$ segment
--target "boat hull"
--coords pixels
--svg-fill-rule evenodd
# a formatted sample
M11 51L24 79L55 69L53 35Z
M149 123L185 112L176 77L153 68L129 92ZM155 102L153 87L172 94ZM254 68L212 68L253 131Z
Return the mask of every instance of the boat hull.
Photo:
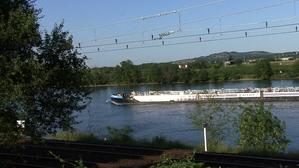
M191 103L203 101L208 102L221 101L225 102L248 101L252 102L253 101L299 101L299 90L293 91L278 91L278 92L270 90L271 91L265 91L261 89L258 91L255 90L250 92L249 91L245 92L229 92L209 91L209 93L202 93L202 91L168 91L156 92L140 93L138 94L134 93L129 96L114 100L113 101L119 104L134 104L157 103Z

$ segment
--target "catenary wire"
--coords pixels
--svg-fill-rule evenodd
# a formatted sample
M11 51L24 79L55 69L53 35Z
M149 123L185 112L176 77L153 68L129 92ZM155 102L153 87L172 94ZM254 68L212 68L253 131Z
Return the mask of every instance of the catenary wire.
M222 15L214 16L206 18L199 19L190 21L184 22L181 23L181 26L205 21L219 19L219 18L224 19L222 18L233 16L242 14L247 13L263 10L270 8L271 8L287 4L291 3L299 0L287 0L289 1L285 1L278 3L274 4L260 7L247 10L245 10L229 13ZM107 37L104 37L105 40L106 39L120 37L129 35L142 33L147 32L152 32L152 31L161 29L165 28L169 28L169 26L162 26L164 27L159 27L154 29L143 31L133 33L135 32L132 32L127 34L111 36ZM103 38L97 38L95 39L79 42L80 43L90 42L93 41L97 40L102 40ZM179 11L178 9L177 11ZM104 24L103 26L105 26Z
M283 24L279 25L267 26L263 26L251 28L247 28L234 30L221 31L205 33L201 33L184 35L180 36L168 37L160 39L156 39L159 40L163 40L178 39L190 37L205 36L209 35L224 34L240 32L248 31L259 30L275 28L287 27L297 25L299 24L299 22L297 22L295 23ZM156 40L148 39L144 39L142 40L133 40L121 42L115 43L97 44L93 45L89 45L77 47L78 48L82 49L83 48L91 48L107 46L115 45L128 44L144 42L154 41Z
M294 33L298 33L298 31L282 31L284 32L267 33L254 35L240 36L233 37L221 38L206 40L196 40L183 42L171 43L167 43L163 45L159 44L143 46L132 47L128 48L124 48L112 49L96 51L85 52L81 52L81 54L101 53L106 52L121 51L125 50L140 49L157 47L161 47L170 46L187 44L198 43L202 43L218 41L232 40L239 39L249 38L256 37L260 37L276 35L290 34Z

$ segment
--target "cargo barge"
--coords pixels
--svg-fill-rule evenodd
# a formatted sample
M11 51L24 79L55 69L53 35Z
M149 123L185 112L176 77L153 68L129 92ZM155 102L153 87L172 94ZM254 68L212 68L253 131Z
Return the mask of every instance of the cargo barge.
M210 101L208 100L217 101L257 101L262 99L264 101L299 101L299 87L289 87L285 88L254 88L232 89L220 89L198 90L171 91L153 91L137 92L133 91L129 93L117 93L111 95L111 103L118 105L124 104L157 103L167 103L176 102L180 103L204 101Z

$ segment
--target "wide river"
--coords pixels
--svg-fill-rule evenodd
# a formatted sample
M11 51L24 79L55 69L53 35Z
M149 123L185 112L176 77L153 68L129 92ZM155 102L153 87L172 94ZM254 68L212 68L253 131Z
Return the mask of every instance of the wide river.
M145 138L149 139L155 136L161 136L171 140L178 140L184 143L196 146L202 142L202 132L194 127L188 114L197 110L198 105L195 103L181 103L157 104L135 105L127 105L119 106L113 105L107 101L112 93L119 91L123 91L168 90L206 89L221 88L237 88L260 87L299 87L299 80L276 80L267 82L263 81L245 81L218 83L190 84L156 85L142 85L130 87L96 87L90 95L92 99L91 102L83 112L79 114L77 120L82 122L75 127L80 131L85 132L91 132L103 138L107 133L106 127L111 126L117 128L122 128L125 126L129 126L134 129L133 136L136 138ZM286 123L286 133L287 137L290 141L288 148L289 151L299 151L299 102L272 102L273 107L272 110L273 114Z

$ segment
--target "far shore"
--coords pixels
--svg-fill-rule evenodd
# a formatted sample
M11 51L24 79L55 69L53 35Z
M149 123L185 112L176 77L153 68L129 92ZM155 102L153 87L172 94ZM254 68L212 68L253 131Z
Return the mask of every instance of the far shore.
M158 83L153 82L149 83L144 83L128 84L124 83L116 84L117 83L109 84L103 84L89 85L85 87L89 87L92 88L99 87L110 87L127 86L132 86L149 85L156 85L177 84L185 84L184 82L180 82L166 83ZM236 80L218 81L216 82L210 81L195 83L185 83L188 84L195 84L212 83L220 83L229 82L246 81L262 81L262 80L254 78L244 78ZM275 78L270 80L298 80L299 78L299 77L295 78L289 78L279 79Z

